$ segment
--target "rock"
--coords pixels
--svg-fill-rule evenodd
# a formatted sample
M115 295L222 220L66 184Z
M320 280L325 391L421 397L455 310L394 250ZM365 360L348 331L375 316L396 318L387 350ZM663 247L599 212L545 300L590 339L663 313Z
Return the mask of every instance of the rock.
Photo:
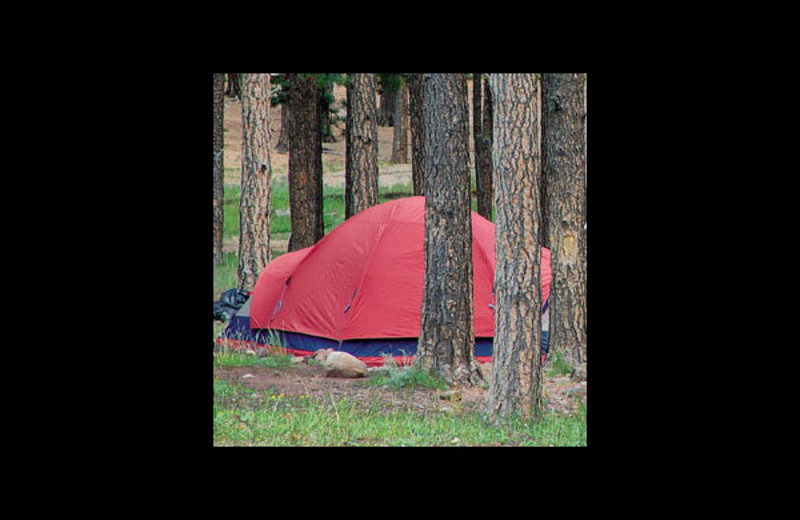
M354 378L361 377L366 377L368 372L367 365L353 356L344 352L334 351L329 353L322 365L327 368L326 377Z
M252 374L248 373L241 376L241 379L248 379L256 377Z
M307 357L305 356L293 356L290 361L294 365L305 363L307 361Z
M330 353L334 352L333 349L327 348L329 349L322 349L318 350L313 354L313 358L317 361L324 363Z
M270 356L271 353L270 353L269 349L262 347L258 347L255 352L255 355L260 358Z

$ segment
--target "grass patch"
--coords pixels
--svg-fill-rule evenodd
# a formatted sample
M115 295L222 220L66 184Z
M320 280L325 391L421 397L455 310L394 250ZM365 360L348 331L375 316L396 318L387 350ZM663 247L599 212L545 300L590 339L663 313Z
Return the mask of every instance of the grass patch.
M330 394L320 400L301 395L297 396L275 395L269 390L257 392L240 384L214 379L214 445L219 446L497 446L586 446L586 420L585 407L571 415L545 414L540 421L512 420L502 426L496 426L485 421L477 414L451 414L388 409L377 403L358 402Z
M292 366L291 360L292 356L288 354L274 354L262 357L223 347L214 352L214 366L227 368L238 367L257 367L278 368ZM223 324L221 328L225 328Z

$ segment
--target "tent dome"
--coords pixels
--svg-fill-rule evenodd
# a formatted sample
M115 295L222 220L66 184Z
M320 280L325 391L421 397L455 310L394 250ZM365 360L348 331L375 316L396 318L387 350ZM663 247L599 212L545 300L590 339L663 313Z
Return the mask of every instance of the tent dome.
M233 332L253 334L262 331L280 332L288 347L307 352L329 347L347 351L359 357L367 357L384 354L399 354L398 349L411 356L416 350L416 340L419 336L424 273L425 197L418 196L399 199L374 206L348 219L311 247L282 255L269 263L260 276L250 300L226 329L226 337L234 337ZM476 346L488 346L477 353L489 354L494 333L494 314L495 229L493 224L473 211L471 215L472 232L474 324ZM551 274L548 250L543 248L542 261L543 303L549 296ZM249 324L242 323L249 315Z

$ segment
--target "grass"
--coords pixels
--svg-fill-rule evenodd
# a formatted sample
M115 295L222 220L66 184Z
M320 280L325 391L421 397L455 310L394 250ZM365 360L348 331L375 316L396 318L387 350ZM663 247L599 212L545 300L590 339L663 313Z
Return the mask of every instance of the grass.
M256 391L238 383L232 383L214 378L214 446L537 446L586 446L586 411L584 406L573 415L545 414L540 421L514 419L499 427L482 419L478 413L462 414L438 412L419 412L400 409L388 409L375 402L358 402L330 394L324 399L313 399L306 395L291 396L276 394L269 390Z
M501 426L484 421L479 412L466 412L456 405L446 410L419 410L408 407L389 407L378 398L355 399L331 394L313 398L308 395L286 395L270 389L256 390L237 382L232 382L214 377L214 446L533 446L586 446L586 407L582 406L573 414L565 415L548 412L538 421L516 417ZM392 369L380 376L371 376L366 383L395 389L422 389L437 392L447 388L443 381L413 370ZM224 349L215 353L215 367L270 367L279 370L291 365L289 356L274 355L262 358Z

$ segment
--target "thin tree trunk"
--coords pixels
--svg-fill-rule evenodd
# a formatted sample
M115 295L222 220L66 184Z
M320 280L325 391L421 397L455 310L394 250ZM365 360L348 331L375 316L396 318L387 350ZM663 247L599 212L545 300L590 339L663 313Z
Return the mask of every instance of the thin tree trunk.
M381 90L379 112L379 118L378 122L379 126L394 126L394 116L396 101L395 99L398 91L398 87L396 79L396 74L384 74L381 83Z
M240 210L238 285L242 290L253 290L259 275L269 262L269 202L271 169L269 124L270 94L270 74L242 74L242 164Z
M482 74L477 73L473 75L473 125L475 160L477 212L488 220L492 219L493 194L492 187L492 160L491 156L492 144L492 118L491 89L482 87Z
M345 217L348 218L378 203L378 135L376 93L376 79L374 74L348 74L346 126L345 200Z
M214 73L214 142L213 146L214 160L213 170L214 180L213 202L214 208L214 266L222 261L223 231L224 172L224 74Z
M275 148L278 153L288 153L289 149L289 144L291 132L291 117L289 114L289 109L288 102L285 102L280 105L281 113L281 133Z
M425 78L426 116L425 126L426 154L425 191L426 195L425 258L425 269L420 331L415 366L422 370L442 377L451 384L472 385L481 382L481 373L474 355L472 235L471 228L469 170L469 115L467 103L467 86L464 74L431 74Z
M225 95L232 97L236 99L241 99L241 74L237 73L227 73L227 79L228 83L226 88Z
M493 154L496 222L496 271L495 276L496 306L493 363L486 409L489 420L497 421L515 415L538 417L541 409L541 317L540 250L538 226L541 215L539 187L540 165L537 128L539 121L536 99L538 89L535 74L492 74L489 81L494 103L494 147Z
M424 181L425 161L424 138L424 88L423 75L418 73L409 74L408 82L410 101L410 125L412 145L412 173L413 195L424 195Z
M292 230L287 251L294 251L313 245L324 236L323 216L321 144L319 94L314 76L310 74L298 74L294 73L290 75L289 107L291 119L291 132L289 158L289 189Z
M575 366L586 362L586 242L583 224L585 220L585 139L583 74L544 74L542 78L543 113L542 138L543 170L546 174L548 199L549 233L553 279L551 291L549 346L554 351L559 351L570 365Z
M404 164L408 163L408 89L404 81L402 85L398 90L395 101L393 148L390 163L395 164Z

